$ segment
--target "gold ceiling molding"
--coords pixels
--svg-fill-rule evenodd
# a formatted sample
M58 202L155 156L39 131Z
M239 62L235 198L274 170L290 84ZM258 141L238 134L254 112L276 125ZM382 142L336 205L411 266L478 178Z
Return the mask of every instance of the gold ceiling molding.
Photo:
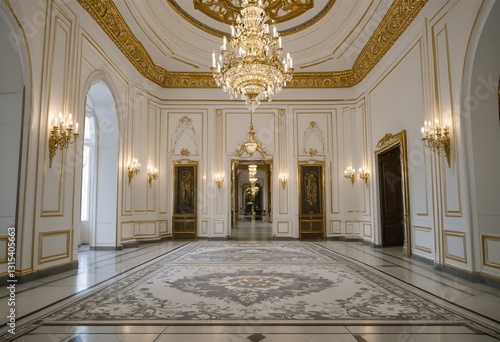
M388 11L375 31L361 51L351 70L326 72L327 73L295 73L291 82L287 84L287 88L340 88L351 87L362 81L406 29L418 14L428 0L394 0ZM178 72L170 72L155 64L140 41L135 36L114 4L112 0L78 0L79 4L85 9L142 75L158 85L167 88L217 88L212 73Z

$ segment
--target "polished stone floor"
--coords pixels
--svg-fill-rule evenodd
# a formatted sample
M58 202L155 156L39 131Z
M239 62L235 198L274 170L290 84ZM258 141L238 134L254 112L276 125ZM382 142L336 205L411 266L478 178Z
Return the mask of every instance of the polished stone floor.
M192 342L203 341L218 341L265 342L280 341L293 342L297 341L404 342L445 341L462 342L499 341L489 335L480 333L465 326L411 325L403 323L399 325L336 325L280 326L243 324L225 326L139 325L73 326L44 326L20 337L16 341L180 341ZM135 270L182 245L185 241L170 241L161 243L153 243L119 251L93 251L83 248L79 254L79 269L18 285L16 292L16 311L17 327L55 309L92 289L96 289L127 273ZM436 300L456 305L458 310L469 316L481 321L495 331L500 331L500 289L469 282L449 274L437 271L427 264L403 256L400 248L374 249L357 242L324 241L320 244L368 267L405 282L409 288L417 288L435 296ZM271 244L272 234L269 225L261 221L251 222L240 222L232 231L232 241L268 240ZM6 320L8 292L5 286L0 289L1 314L0 319L0 336L7 331Z
M262 220L253 220L249 217L245 217L239 220L234 226L231 231L231 240L236 241L270 241L273 239L272 228L272 224Z

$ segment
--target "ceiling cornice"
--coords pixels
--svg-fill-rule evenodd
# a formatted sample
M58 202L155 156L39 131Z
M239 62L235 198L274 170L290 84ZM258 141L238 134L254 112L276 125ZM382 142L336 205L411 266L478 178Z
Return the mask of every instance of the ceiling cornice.
M384 17L356 59L352 69L343 71L335 71L323 73L295 73L291 82L287 84L287 88L345 88L354 86L364 79L417 16L428 0L394 0ZM169 88L217 88L211 73L205 72L170 72L155 64L142 44L133 33L116 7L112 0L78 0L79 4L83 7L142 75L162 87Z

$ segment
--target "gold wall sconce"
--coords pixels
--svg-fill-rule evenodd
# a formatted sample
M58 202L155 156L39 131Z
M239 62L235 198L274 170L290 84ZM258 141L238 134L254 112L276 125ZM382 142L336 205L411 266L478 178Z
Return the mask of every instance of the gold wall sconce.
M69 113L66 123L63 118L61 112L58 116L54 119L50 133L49 140L49 167L52 167L52 161L55 155L58 147L62 152L64 148L68 149L69 145L75 142L79 136L78 129L79 124L76 121L73 132L73 118L71 113Z
M215 177L215 182L218 190L220 191L221 188L224 182L224 175L222 174L217 174Z
M439 121L437 118L435 121L434 127L431 122L424 121L424 127L421 128L422 140L425 146L431 149L434 153L440 154L441 148L444 152L449 167L451 167L450 155L451 147L451 143L449 135L449 125L446 120L444 127L439 127Z
M130 183L132 178L140 172L140 169L141 165L137 159L133 159L128 165L128 173L129 185Z
M283 189L285 188L288 182L288 175L284 173L281 173L279 176L279 180L280 184Z
M367 168L363 167L358 170L358 177L361 179L367 184L369 177L369 172Z
M157 180L159 175L159 170L156 168L149 166L148 166L147 170L147 174L148 182L150 187L152 186L152 182L153 180Z
M345 178L350 180L351 184L353 184L355 179L355 171L350 165L344 172L344 176Z

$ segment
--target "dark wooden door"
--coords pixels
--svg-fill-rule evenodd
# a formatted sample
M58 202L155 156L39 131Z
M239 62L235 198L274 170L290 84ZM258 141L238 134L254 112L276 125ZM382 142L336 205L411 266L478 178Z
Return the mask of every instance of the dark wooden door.
M382 243L383 247L398 246L403 246L404 242L403 208L402 187L402 177L399 146L384 153L379 155L378 160L380 194L381 212L382 238Z

